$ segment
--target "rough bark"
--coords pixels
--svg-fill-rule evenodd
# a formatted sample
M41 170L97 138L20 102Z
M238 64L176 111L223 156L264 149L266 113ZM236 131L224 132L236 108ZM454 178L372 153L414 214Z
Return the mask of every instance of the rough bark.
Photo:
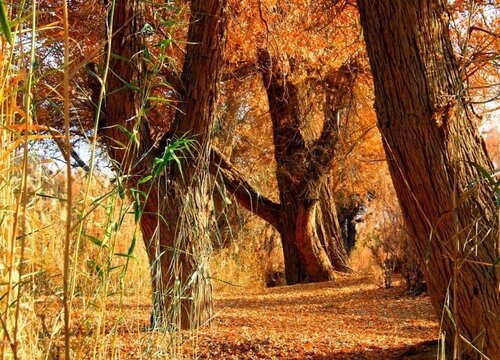
M152 141L146 119L141 117L145 100L139 89L143 89L144 69L142 54L144 43L141 30L144 26L143 7L144 2L140 0L116 0L113 21L114 36L111 45L112 58L110 64L111 74L107 82L106 113L106 126L101 129L111 157L119 173L125 176L126 188L143 192L148 196L139 195L142 205L141 227L151 266L154 292L153 325L160 326L166 325L192 329L208 321L212 318L211 286L208 272L206 247L209 243L206 238L206 224L208 220L206 198L207 185L205 175L208 164L208 153L224 53L226 25L225 12L227 0L191 0L191 20L188 32L188 42L181 81L179 109L170 130L162 139L158 148ZM169 143L183 136L193 139L197 143L192 150L193 156L181 160L182 174L177 166L170 166L151 182L141 184L139 180L152 172L157 158L161 158Z
M465 351L469 357L480 358L479 354L469 344L473 345L491 359L497 358L500 347L500 310L498 257L498 216L492 187L486 184L475 164L491 172L492 167L476 125L463 98L464 86L449 37L446 2L442 0L357 0L374 78L379 129L382 134L391 174L407 226L412 235L413 245L422 263L432 302L438 317L443 319L443 330L456 359Z
M346 242L342 234L342 231L339 223L334 193L334 185L331 177L327 177L320 193L320 198L319 211L317 214L317 227L324 227L318 233L321 242L325 248L334 270L342 272L350 272L351 270L348 261L348 250L346 246Z
M304 252L318 252L322 258L317 259L313 257L314 261L320 261L319 265L313 262L309 266L317 272L323 266L331 266L334 270L345 272L350 270L347 261L347 256L337 217L332 188L334 187L327 181L320 191L319 206L314 206L308 216L297 216L294 220L300 222L289 228L296 229L287 238L292 244L284 250L284 257L290 259L291 255L298 256L299 262L288 261L288 266L292 266L288 271L296 276L297 282L306 281L324 281L324 277L317 280L307 272L301 253L295 252L299 243ZM241 206L269 223L281 234L287 231L281 227L281 219L287 217L286 210L254 189L248 182L243 174L236 169L225 156L216 149L212 148L210 172L222 181L227 191L233 195ZM311 237L318 240L309 245ZM328 260L324 259L327 254ZM299 223L306 220L306 223ZM318 249L319 245L323 249Z
M334 279L334 270L348 271L347 256L336 217L333 197L326 181L334 158L338 132L338 119L342 111L347 105L354 75L353 71L343 68L336 74L325 81L330 90L325 106L325 119L323 129L319 137L313 141L305 140L301 132L301 128L306 120L300 114L300 102L296 85L288 82L277 62L265 51L259 51L259 69L262 75L267 94L272 122L278 185L280 196L280 210L278 222L278 230L281 236L285 260L285 272L287 283L292 284L307 281L325 281Z

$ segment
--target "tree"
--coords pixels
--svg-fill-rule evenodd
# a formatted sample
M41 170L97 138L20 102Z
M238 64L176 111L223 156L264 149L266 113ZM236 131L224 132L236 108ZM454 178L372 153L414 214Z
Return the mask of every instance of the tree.
M454 56L449 34L446 1L440 0L357 0L374 80L379 129L382 135L392 178L407 227L412 235L413 245L424 267L424 274L435 310L439 315L443 312L443 327L448 345L454 345L454 357L458 359L464 350L473 357L479 357L477 350L491 358L495 357L500 347L500 329L498 319L500 311L498 257L498 221L494 190L481 174L493 170L476 124L464 97L463 75Z
M147 76L144 58L144 39L145 35L144 4L143 0L119 0L111 11L113 35L110 47L111 57L109 66L110 72L106 85L107 91L105 125L101 129L109 153L119 174L125 175L123 182L141 208L141 227L152 271L154 294L153 325L178 324L183 328L196 327L210 320L212 316L211 287L205 250L208 243L206 232L208 218L206 202L207 181L205 176L210 145L210 134L213 123L225 48L226 22L225 12L227 4L226 0L192 0L190 5L191 17L187 38L186 52L180 85L178 89L180 99L173 123L159 142L153 141L149 124L144 114L147 102ZM187 136L195 144L184 157L174 153L171 144ZM175 160L166 166L166 162L169 157Z
M232 192L243 206L273 225L280 234L284 253L286 279L288 284L294 284L305 281L315 282L333 280L335 270L344 272L349 271L347 255L337 218L332 187L329 175L336 152L338 137L338 129L348 107L357 67L344 66L320 81L308 79L308 82L315 82L316 88L309 84L303 85L301 90L308 88L321 92L326 90L326 97L319 101L323 106L323 128L317 139L305 139L304 128L310 126L307 105L299 95L299 87L288 80L276 59L272 59L267 51L261 50L259 54L259 64L258 68L262 75L269 103L270 114L273 127L274 151L277 167L276 173L280 198L280 203L275 203L252 188L242 174L235 170L228 160L216 151L213 152L213 160L212 173L221 175L227 188Z

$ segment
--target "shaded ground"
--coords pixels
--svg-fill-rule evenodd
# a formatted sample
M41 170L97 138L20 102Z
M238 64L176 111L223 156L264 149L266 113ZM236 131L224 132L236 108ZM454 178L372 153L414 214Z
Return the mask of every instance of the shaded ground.
M141 297L141 302L131 298L125 299L122 306L111 305L97 317L75 313L75 323L81 324L73 341L75 358L91 358L100 353L110 354L106 358L126 359L187 358L197 357L203 359L429 359L435 359L436 349L428 343L438 337L438 326L427 296L412 298L404 295L404 288L400 286L387 290L377 287L368 277L350 276L331 283L311 284L264 289L233 288L230 293L218 294L216 301L217 316L211 329L203 329L197 335L185 334L173 336L166 334L146 331L149 317L149 305ZM57 358L59 351L56 345L53 358ZM103 321L102 314L106 314L107 322Z

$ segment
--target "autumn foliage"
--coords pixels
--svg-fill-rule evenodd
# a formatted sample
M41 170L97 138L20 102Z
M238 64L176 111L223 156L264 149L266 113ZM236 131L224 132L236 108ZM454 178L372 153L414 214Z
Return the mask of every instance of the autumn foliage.
M226 358L397 359L418 354L424 358L495 358L498 345L498 217L500 145L499 12L495 1L461 0L301 0L191 0L187 1L99 0L46 0L17 2L0 2L0 227L0 351L3 358Z

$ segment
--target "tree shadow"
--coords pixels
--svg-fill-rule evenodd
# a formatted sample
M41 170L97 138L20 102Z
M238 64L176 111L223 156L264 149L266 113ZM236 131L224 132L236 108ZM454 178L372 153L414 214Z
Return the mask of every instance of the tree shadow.
M317 312L339 316L355 316L374 315L373 309L378 309L380 301L384 301L390 304L400 300L406 300L410 306L413 300L418 301L423 295L414 298L405 294L405 290L401 285L388 289L382 288L364 289L355 287L366 283L366 279L355 279L344 286L355 289L347 293L338 294L334 291L344 287L333 283L307 284L294 287L273 288L264 293L235 295L218 301L218 306L220 313L226 309L239 310L257 310L263 308L293 307L298 306L309 312ZM403 320L408 320L408 315L403 311L390 313L391 318L398 321ZM312 297L308 290L314 290L322 293L321 296ZM428 314L421 314L426 321L434 318ZM331 290L331 292L325 294L325 290ZM383 316L387 317L387 313L383 313Z
M430 341L425 341L414 345L397 347L386 349L376 347L372 347L368 349L359 350L351 352L343 352L335 351L324 355L318 356L314 355L307 358L309 359L314 360L325 360L354 359L359 360L372 359L395 360L403 359L412 360L435 360L438 352L438 340L432 340Z

